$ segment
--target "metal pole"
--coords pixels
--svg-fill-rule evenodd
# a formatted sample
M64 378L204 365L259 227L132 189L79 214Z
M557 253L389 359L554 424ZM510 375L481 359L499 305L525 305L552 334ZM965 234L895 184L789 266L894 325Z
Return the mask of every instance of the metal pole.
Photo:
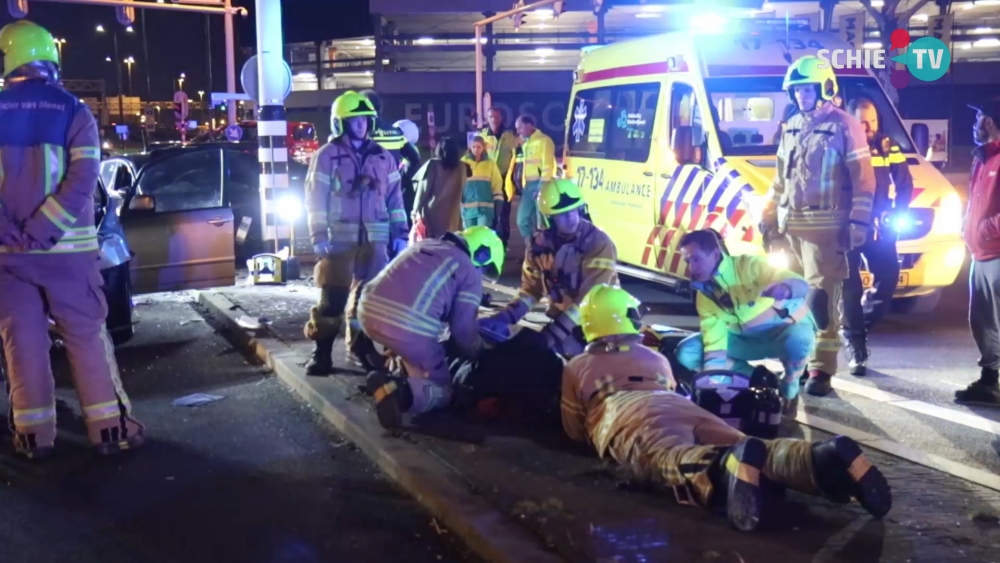
M211 32L210 17L206 14L205 19L206 49L208 91L210 96L214 89L214 84L212 68L212 51ZM211 120L202 99L202 108L203 118L207 122Z
M149 59L148 44L145 22L145 12L144 10L140 12L141 17L141 21L143 41L144 61L145 69L147 101L152 101L151 80Z
M151 2L133 2L129 0L33 0L44 2L78 4L90 5L131 7L138 9L151 9L184 12L214 14L235 13L245 16L249 14L245 8L232 8L228 1L225 7L218 7Z
M276 252L279 248L279 239L284 238L279 230L279 219L275 213L277 204L289 190L287 135L287 126L284 102L284 80L280 80L280 74L286 72L283 57L283 42L281 20L281 0L255 0L256 15L258 92L246 93L257 96L258 108L257 122L259 143L258 158L261 165L260 184L263 240L274 239ZM290 225L294 231L294 221Z
M112 32L114 47L114 58L117 76L119 111L121 125L124 124L125 120L124 114L123 93L124 93L121 69L121 64L119 54L117 30Z
M226 52L227 92L230 94L236 94L235 57L234 32L231 3L231 0L225 0L225 5L226 13L224 18L225 26ZM227 124L234 124L237 122L236 115L236 104L231 100L227 105L228 114L227 119ZM280 22L280 5L277 9L278 19L277 26L280 38L281 27ZM264 39L258 33L258 44ZM261 15L257 13L258 27Z

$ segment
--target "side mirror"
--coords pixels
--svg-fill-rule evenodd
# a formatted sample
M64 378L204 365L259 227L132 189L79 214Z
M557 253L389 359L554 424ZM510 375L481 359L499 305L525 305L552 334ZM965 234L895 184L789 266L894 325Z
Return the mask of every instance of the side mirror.
M693 131L691 126L677 126L672 133L671 142L671 149L674 153L677 164L690 164L695 162L695 158L693 140Z
M910 133L920 155L926 157L930 146L929 129L927 125L922 123L914 123L911 127Z
M155 211L155 200L153 196L147 195L137 195L130 200L129 209L133 211Z

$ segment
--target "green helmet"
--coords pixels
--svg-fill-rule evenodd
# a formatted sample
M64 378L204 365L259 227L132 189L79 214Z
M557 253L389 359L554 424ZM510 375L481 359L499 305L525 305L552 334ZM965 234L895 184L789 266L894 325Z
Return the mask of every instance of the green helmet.
M816 56L808 55L800 58L790 65L783 82L783 89L793 98L791 88L796 85L813 84L819 87L820 96L823 100L832 101L838 92L838 85L834 71L829 63L824 63Z
M585 338L588 343L603 337L630 334L640 334L640 301L622 288L603 283L594 286L586 295L580 305L580 322Z
M353 117L369 117L374 119L377 114L370 101L364 96L354 91L347 91L336 99L333 103L331 109L331 127L335 137L339 137L345 130L343 124L346 119Z
M505 259L505 250L502 242L496 233L490 228L483 226L473 226L457 233L467 243L473 264L478 267L488 267L493 271L488 274L492 277L500 277Z
M0 31L0 49L4 54L4 67L3 76L6 77L19 67L33 62L46 61L59 65L59 53L53 37L45 28L26 20L21 20L3 27Z

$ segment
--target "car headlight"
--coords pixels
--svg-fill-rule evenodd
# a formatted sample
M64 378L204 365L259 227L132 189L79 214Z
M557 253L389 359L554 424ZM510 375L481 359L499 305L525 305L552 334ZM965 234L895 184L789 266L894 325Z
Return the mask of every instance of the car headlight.
M916 223L913 217L910 213L903 211L890 215L887 219L887 226L899 234L907 234L913 230L916 225Z
M953 191L943 197L940 205L936 212L934 222L932 228L932 233L940 235L956 235L961 234L963 218L963 210L961 200L957 192Z
M778 250L768 254L767 258L770 265L775 268L789 270L789 262L788 257L784 250Z
M289 195L277 200L275 207L275 211L279 218L284 221L290 223L294 222L302 215L303 207L302 203L297 197Z

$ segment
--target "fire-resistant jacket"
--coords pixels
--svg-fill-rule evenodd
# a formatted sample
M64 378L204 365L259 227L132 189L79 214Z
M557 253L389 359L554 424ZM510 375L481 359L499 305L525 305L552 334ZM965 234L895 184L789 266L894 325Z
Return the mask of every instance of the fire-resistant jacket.
M875 177L866 135L859 121L831 103L826 103L809 117L800 112L789 119L777 151L776 171L769 195L772 204L778 207L779 224L786 224L788 234L810 239L836 236L850 223L868 227L871 220L872 202L875 190ZM780 218L786 211L788 216L784 221Z
M466 180L462 200L462 214L463 218L477 217L484 213L492 215L496 201L504 202L502 177L496 163L484 154L484 158L478 161L469 156L463 157L462 161L468 165L472 173Z
M4 239L26 235L28 254L97 252L98 244L94 220L93 195L98 182L100 155L97 125L89 108L63 89L39 80L29 80L21 83L8 85L0 94L0 235ZM16 260L24 254L13 255L10 248L0 245L0 260Z
M443 237L423 240L405 250L365 286L360 301L365 316L384 325L379 332L401 339L428 339L428 346L437 343L445 328L449 327L452 341L463 356L472 359L477 358L482 346L477 323L477 317L483 289L481 275L472 262L465 241L450 232Z
M309 227L313 244L327 240L334 244L359 244L365 241L388 244L391 240L407 238L408 225L400 189L400 174L391 154L374 142L368 141L359 149L354 149L346 135L342 135L319 149L312 159L305 183L306 203Z
M875 136L869 144L871 152L876 184L872 208L872 216L877 219L885 212L892 210L907 210L912 199L913 181L906 159L897 143L887 136L880 134ZM890 197L890 189L895 186L895 197Z
M516 323L544 297L548 296L549 304L546 314L562 327L568 335L579 325L579 304L594 285L604 283L617 286L618 281L615 265L617 260L615 247L608 235L588 221L583 219L575 235L571 239L556 235L554 229L536 231L527 247L522 269L522 281L517 297L494 317L510 324Z
M538 181L545 185L554 178L556 171L555 145L552 139L537 128L528 139L523 143L522 147L524 158L524 167L523 180L525 184Z
M506 172L504 187L504 195L507 202L512 201L515 195L520 195L525 187L524 172L524 154L522 146L516 146L514 150L514 154L509 164L509 168Z
M656 351L642 344L640 335L600 339L588 345L584 353L571 359L563 370L561 400L561 414L563 429L572 440L592 443L599 455L603 457L612 439L627 428L637 431L657 422L648 419L644 405L647 399L656 395L673 395L680 401L690 402L680 396L672 393L676 385L668 360Z
M978 261L985 261L1000 257L1000 140L976 148L973 152L974 162L971 178L968 210L964 226L964 238L974 259Z
M697 291L696 303L704 346L704 369L726 369L733 366L727 355L729 334L751 334L755 332L762 332L781 324L790 324L804 319L810 312L805 299L810 287L802 277L788 270L773 268L763 256L751 255L731 256L724 253L715 273L709 282L691 282L692 287ZM792 291L792 298L779 302L762 295L764 290L778 283L786 283Z
M519 141L515 133L502 126L495 132L489 127L483 128L479 133L486 143L487 155L495 162L502 173L507 173L510 169L510 164L513 158L515 149L519 146Z

